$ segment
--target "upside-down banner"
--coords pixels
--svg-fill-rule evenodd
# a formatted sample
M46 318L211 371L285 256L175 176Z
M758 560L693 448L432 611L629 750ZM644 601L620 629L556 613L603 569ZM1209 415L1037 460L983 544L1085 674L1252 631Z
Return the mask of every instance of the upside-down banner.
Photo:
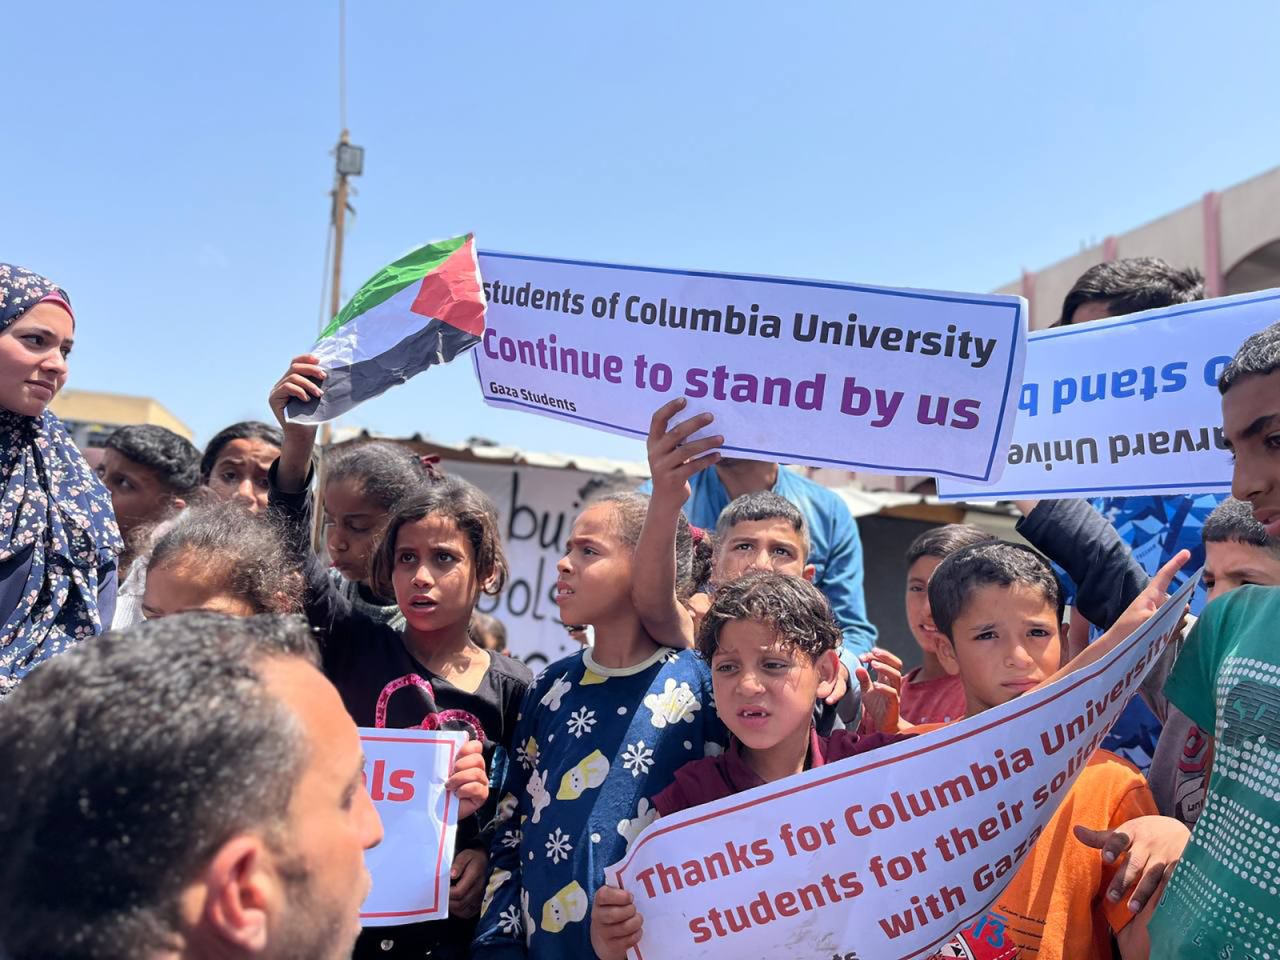
M1232 468L1221 424L1221 400L1216 381L1242 342L1280 317L1280 290L1272 289L1036 332L1028 340L1017 418L1000 482L977 483L941 477L938 492L943 500L1033 499L1230 492Z

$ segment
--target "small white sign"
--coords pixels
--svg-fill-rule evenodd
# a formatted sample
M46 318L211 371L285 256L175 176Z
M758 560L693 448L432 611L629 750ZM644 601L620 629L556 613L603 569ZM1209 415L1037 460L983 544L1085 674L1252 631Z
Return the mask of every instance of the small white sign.
M365 757L365 783L383 824L384 840L366 853L366 864L372 877L372 889L361 910L360 918L363 926L388 926L447 918L458 801L444 789L458 753L468 738L466 733L407 729L359 728Z

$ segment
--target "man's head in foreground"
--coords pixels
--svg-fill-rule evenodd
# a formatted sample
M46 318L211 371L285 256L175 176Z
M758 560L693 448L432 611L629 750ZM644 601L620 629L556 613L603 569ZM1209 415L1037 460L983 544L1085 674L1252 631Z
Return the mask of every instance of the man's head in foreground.
M1013 699L1051 676L1061 665L1061 624L1064 606L1061 586L1046 560L1030 548L999 540L963 548L944 559L929 579L928 592L933 622L948 642L938 643L938 656L948 673L960 676L966 695L968 717Z
M1250 503L1255 518L1263 526L1268 537L1280 539L1280 323L1276 323L1246 339L1221 375L1218 384L1222 399L1223 432L1233 455L1232 495L1237 499Z
M0 796L0 953L14 960L88 958L347 958L359 930L358 911L370 885L362 854L381 840L381 826L362 782L363 759L358 734L333 687L318 670L316 649L302 621L276 616L244 618L194 612L151 622L83 644L37 669L0 707L0 767L8 780Z

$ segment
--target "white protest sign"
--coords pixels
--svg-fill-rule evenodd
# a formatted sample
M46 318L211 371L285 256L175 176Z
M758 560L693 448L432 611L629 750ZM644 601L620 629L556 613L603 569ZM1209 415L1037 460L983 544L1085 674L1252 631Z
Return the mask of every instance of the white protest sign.
M601 476L590 472L517 465L500 465L447 460L441 464L448 473L468 480L489 496L497 508L510 575L499 596L481 595L476 609L497 617L507 627L509 652L520 658L537 673L542 667L580 649L579 643L568 635L554 600L557 561L566 554L565 544L588 487Z
M386 926L440 919L448 916L450 878L457 818L457 800L443 788L458 752L468 739L466 733L407 729L359 728L365 758L364 780L384 827L384 840L364 855L372 880L372 889L359 914L363 926Z
M794 956L798 941L813 948L805 956L857 955L858 960L904 960L931 953L996 899L1175 630L1196 575L1143 626L1103 658L1052 685L943 729L657 820L638 837L621 863L609 871L610 881L631 892L645 921L638 959Z
M1232 470L1221 432L1221 399L1216 386L1218 376L1245 338L1280 319L1280 290L1269 290L1033 333L1029 339L1018 413L1004 472L997 483L977 484L940 476L939 495L945 500L1040 499L1108 495L1229 492Z
M1026 304L1020 297L943 293L791 279L632 267L482 252L480 261L488 307L486 331L474 358L485 402L643 438L654 410L677 395L689 398L687 413L714 412L726 455L902 474L944 475L984 481L996 478L1002 467L1022 372Z

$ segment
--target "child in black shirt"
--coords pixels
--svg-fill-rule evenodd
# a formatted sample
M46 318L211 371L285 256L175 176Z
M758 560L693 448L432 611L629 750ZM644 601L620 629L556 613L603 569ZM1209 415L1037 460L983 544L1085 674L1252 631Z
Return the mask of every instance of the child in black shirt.
M300 391L315 397L323 372L299 358L270 396L285 431L281 455L269 474L271 508L290 530L305 578L304 610L318 633L324 671L338 690L358 726L463 730L484 743L489 772L504 769L521 698L532 681L531 671L517 660L484 652L467 634L470 618L481 593L498 594L508 573L495 508L479 490L459 478L428 478L373 523L383 528L369 564L369 583L376 595L395 599L405 623L401 630L359 608L337 585L309 545L311 502L307 475L315 428L283 422L283 405ZM458 826L449 919L427 923L366 929L357 943L354 957L467 957L487 870L487 853L499 790L495 785L485 806Z

